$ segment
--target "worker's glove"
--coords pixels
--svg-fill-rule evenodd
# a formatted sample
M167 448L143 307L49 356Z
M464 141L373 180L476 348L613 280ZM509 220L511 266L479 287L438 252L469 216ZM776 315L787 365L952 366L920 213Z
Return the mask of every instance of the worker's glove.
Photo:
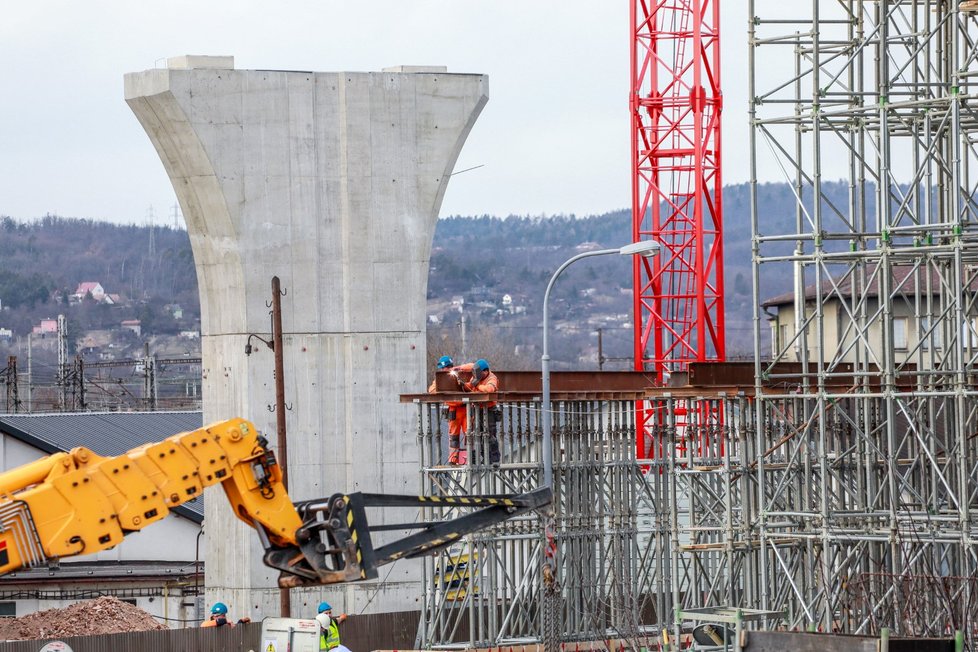
M244 624L251 623L251 621L250 617L241 617L237 622L237 624Z
M347 614L343 613L336 619L338 623L338 624L342 624L347 618Z

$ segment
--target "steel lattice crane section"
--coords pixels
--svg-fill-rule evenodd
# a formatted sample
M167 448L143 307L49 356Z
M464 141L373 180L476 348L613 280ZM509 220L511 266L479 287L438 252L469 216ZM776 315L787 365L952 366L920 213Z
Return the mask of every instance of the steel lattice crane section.
M633 271L635 328L634 353L636 370L654 369L662 382L671 372L685 370L690 362L716 361L725 359L724 335L720 118L722 103L720 80L719 2L715 0L679 0L656 2L637 0L631 5L631 110L633 241L656 239L663 247L657 259L635 261Z

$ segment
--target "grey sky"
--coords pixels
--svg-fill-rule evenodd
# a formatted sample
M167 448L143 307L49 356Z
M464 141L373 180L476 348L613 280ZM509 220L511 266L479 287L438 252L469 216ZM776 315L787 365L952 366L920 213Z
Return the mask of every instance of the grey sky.
M591 214L625 207L630 204L628 90L628 0L373 0L369 2L326 0L174 0L158 3L105 0L39 0L5 4L0 30L0 90L0 214L28 220L48 213L143 224L152 205L158 222L170 223L175 196L155 151L123 99L123 74L165 65L164 58L182 54L231 54L238 69L353 70L366 71L399 64L447 65L450 71L486 73L490 78L490 100L464 148L456 169L485 166L453 177L440 214ZM727 184L747 181L746 50L746 2L735 0L723 5L724 179Z

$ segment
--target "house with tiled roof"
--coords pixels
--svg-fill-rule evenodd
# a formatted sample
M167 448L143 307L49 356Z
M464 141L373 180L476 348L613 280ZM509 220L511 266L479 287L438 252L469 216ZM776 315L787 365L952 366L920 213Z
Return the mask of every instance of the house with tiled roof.
M897 364L916 363L925 368L935 364L945 355L947 348L962 343L966 346L978 347L978 308L974 299L978 294L978 282L964 288L951 288L942 283L943 276L922 266L891 266L888 273L881 268L862 270L855 268L836 276L823 275L820 290L814 283L805 286L803 300L793 291L766 299L761 304L770 325L772 352L780 361L795 362L800 360L803 343L798 333L807 329L809 359L814 353L816 305L821 303L823 351L834 351L833 362L856 363L856 351L868 349L879 360L885 359L884 331L891 333L892 355ZM968 313L959 333L948 331L948 311L959 303ZM880 291L889 293L890 302L880 302ZM888 303L893 311L886 315L880 307ZM803 319L797 319L799 305L804 305Z
M120 325L123 330L128 330L132 332L138 337L141 333L141 321L138 319L134 319L130 320L123 320Z
M58 320L55 318L45 318L40 320L39 324L32 326L32 334L36 335L45 336L51 334L56 334L58 331Z
M95 301L101 303L106 296L105 290L100 283L92 281L88 281L80 283L70 298L73 303L81 302L90 294Z

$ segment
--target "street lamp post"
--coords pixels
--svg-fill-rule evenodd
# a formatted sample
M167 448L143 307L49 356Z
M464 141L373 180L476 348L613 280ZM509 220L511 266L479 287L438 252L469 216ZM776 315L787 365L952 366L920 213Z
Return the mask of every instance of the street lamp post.
M543 305L543 351L541 360L542 372L542 393L543 441L542 445L543 467L543 486L553 488L552 417L551 408L549 338L549 312L548 307L550 294L556 280L563 270L576 261L588 257L614 254L649 257L656 255L660 248L659 243L652 241L641 241L615 249L607 249L585 252L574 256L563 263L552 276L546 289Z

